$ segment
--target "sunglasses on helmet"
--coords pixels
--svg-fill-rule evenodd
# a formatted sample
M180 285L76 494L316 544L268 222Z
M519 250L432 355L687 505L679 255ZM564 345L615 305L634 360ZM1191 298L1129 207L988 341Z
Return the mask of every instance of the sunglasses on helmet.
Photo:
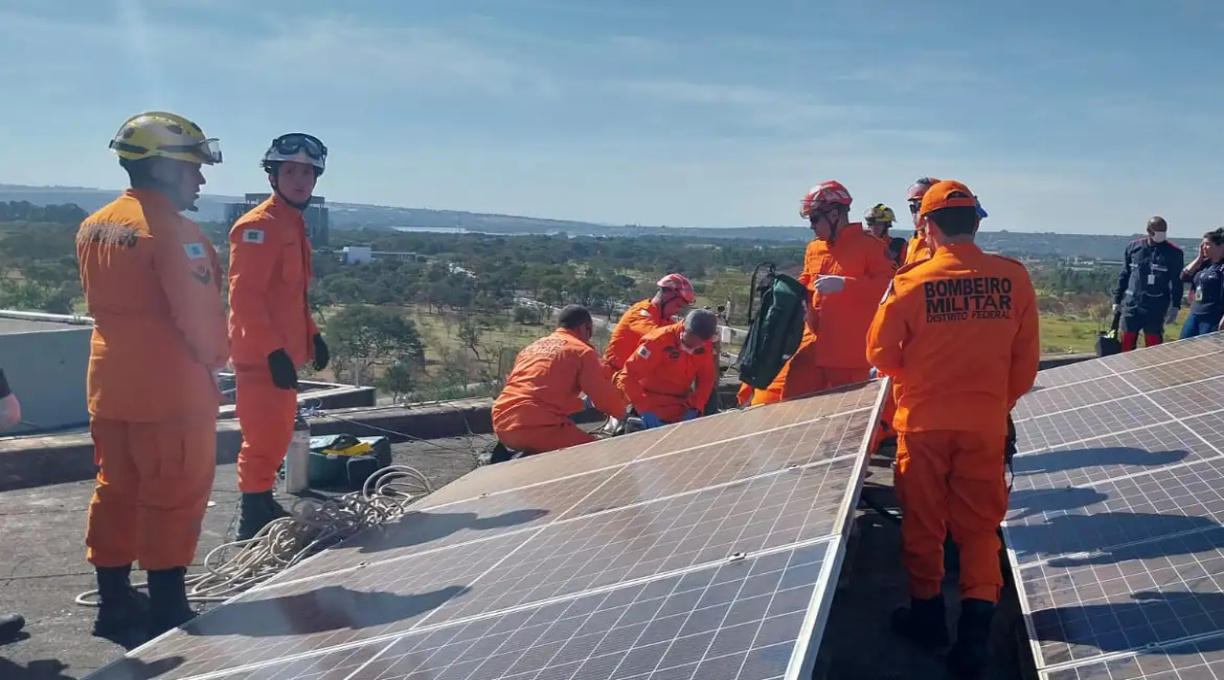
M288 156L304 151L311 158L317 160L325 159L327 155L327 148L319 139L311 135L303 133L290 133L273 139L272 145L278 153Z

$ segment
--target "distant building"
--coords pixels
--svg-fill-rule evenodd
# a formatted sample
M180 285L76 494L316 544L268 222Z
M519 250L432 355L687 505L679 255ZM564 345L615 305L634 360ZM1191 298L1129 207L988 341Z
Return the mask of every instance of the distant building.
M364 263L379 259L417 260L422 257L417 253L405 251L374 251L370 245L349 245L343 247L340 252L340 262L351 265Z
M373 258L371 246L345 246L342 250L342 261L346 264L358 264L371 261Z
M325 198L321 196L312 196L304 215L306 223L307 234L314 248L327 247L329 238L329 211L325 204ZM247 193L244 197L244 203L232 203L226 204L226 224L232 226L241 216L267 199L270 193Z

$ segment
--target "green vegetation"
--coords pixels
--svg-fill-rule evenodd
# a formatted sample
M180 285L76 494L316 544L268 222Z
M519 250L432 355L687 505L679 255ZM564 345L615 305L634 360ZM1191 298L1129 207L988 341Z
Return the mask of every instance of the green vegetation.
M495 392L521 347L550 331L555 308L573 302L587 305L600 321L595 342L601 349L624 306L651 295L656 279L666 272L681 272L693 280L699 305L713 307L730 302L730 322L742 328L746 320L750 276L759 262L775 262L784 272L799 270L804 244L658 236L627 238L530 235L516 236L370 230L332 230L333 249L316 250L310 303L332 347L334 362L319 378L379 386L387 394L410 399L440 399ZM84 313L74 251L75 229L84 212L74 205L36 207L28 203L0 203L0 308ZM1110 295L1116 282L1116 266L1068 266L1055 259L1028 261L1042 315L1042 346L1047 353L1092 351L1098 331L1108 326ZM345 265L340 250L344 245L364 245L385 254L371 262ZM205 231L226 262L228 247L225 224L204 223ZM1168 337L1177 336L1181 322L1169 326Z

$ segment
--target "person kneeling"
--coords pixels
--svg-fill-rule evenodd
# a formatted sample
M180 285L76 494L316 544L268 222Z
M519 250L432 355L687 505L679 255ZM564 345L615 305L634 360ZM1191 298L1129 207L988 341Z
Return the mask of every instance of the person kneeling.
M711 341L717 330L717 316L709 310L698 309L689 313L684 322L665 326L645 335L641 344L615 376L616 385L622 390L647 429L699 417L717 381L717 370L710 358L713 350Z
M530 344L517 355L514 366L492 408L493 429L500 443L507 448L530 454L537 454L592 442L596 438L577 427L569 415L583 410L582 392L587 395L596 408L612 417L623 417L626 406L620 392L606 376L598 353L590 343L593 330L593 320L588 310L578 305L569 305L559 313L559 326L553 333Z

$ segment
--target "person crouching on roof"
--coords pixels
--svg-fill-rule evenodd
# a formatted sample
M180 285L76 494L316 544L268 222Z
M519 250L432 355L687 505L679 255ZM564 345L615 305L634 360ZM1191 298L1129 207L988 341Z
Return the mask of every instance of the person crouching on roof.
M616 384L625 394L647 429L667 424L694 419L701 415L717 381L717 368L712 359L712 340L717 330L717 316L709 310L697 309L689 313L684 322L668 325L648 333L615 378Z
M681 274L671 273L657 281L657 290L653 297L636 303L624 313L613 330L603 357L607 375L611 377L623 368L625 363L638 347L646 334L658 328L672 324L674 317L695 300L695 294L691 282Z
M493 429L500 443L508 448L533 455L593 442L596 438L576 426L569 416L584 409L580 393L585 393L596 408L611 417L624 418L626 407L622 395L606 375L597 351L590 344L594 321L588 310L578 305L570 305L561 310L558 319L559 326L553 333L532 343L519 352L504 387L492 406Z
M978 678L987 661L991 621L1003 583L998 556L1000 544L997 532L1009 506L1004 470L1010 410L1035 382L1040 354L1039 325L1035 291L1025 266L1014 260L984 253L973 241L981 218L974 195L959 181L936 182L923 195L919 213L925 222L932 256L901 267L879 306L868 333L866 358L895 384L897 445L896 488L903 511L902 558L909 577L910 605L893 613L894 631L925 648L943 648L949 643L940 584L944 575L943 544L949 529L959 549L961 605L957 641L947 659L957 678ZM984 290L984 295L966 297L963 290Z

